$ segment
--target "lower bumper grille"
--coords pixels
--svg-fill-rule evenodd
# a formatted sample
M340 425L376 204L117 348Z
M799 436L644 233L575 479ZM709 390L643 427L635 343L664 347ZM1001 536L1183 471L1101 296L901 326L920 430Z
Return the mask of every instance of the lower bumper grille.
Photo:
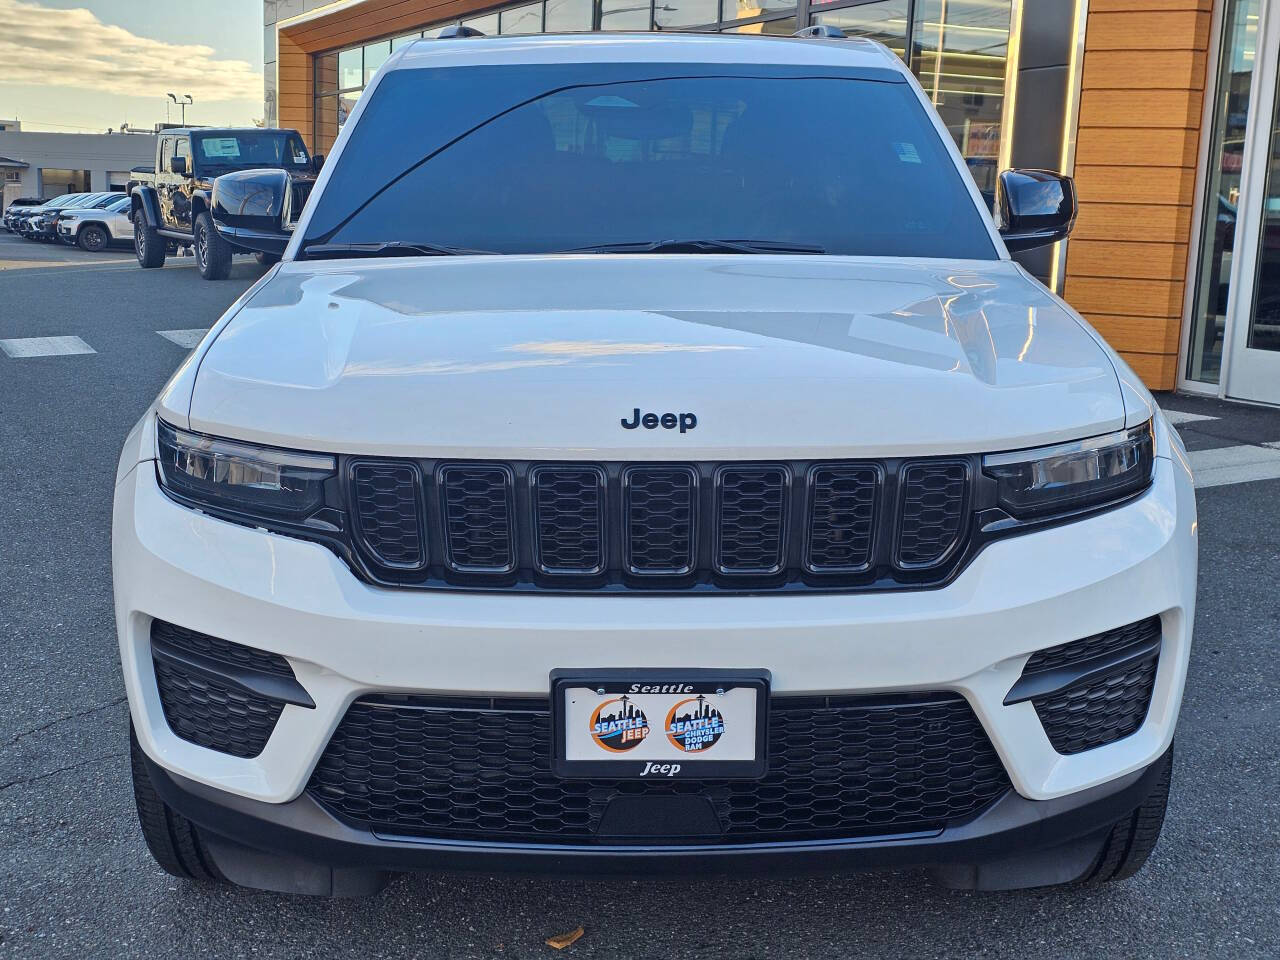
M1052 676L1059 679L1030 700L1055 751L1068 756L1106 745L1135 733L1144 723L1150 707L1158 667L1162 634L1160 617L1156 616L1067 644L1037 652L1028 661L1020 685Z
M293 671L283 657L185 629L157 619L151 626L153 662L162 711L170 728L179 738L209 749L244 758L257 757L265 747L287 701L255 693L234 678L255 676L295 681Z
M557 844L629 842L610 826L620 820L609 812L616 800L633 813L648 800L664 811L692 811L700 822L718 824L718 830L701 829L696 836L645 834L643 842L702 844L838 839L934 831L972 816L1010 788L1008 777L975 715L963 697L941 694L862 698L775 698L770 706L768 775L757 781L651 781L561 780L550 774L551 720L547 700L504 700L383 696L356 700L335 732L307 787L312 796L346 822L382 833L448 839Z

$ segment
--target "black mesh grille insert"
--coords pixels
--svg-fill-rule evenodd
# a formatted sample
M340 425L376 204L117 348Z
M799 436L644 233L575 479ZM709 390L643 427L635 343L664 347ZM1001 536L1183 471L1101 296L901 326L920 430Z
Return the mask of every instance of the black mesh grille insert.
M598 832L605 809L616 796L706 796L723 828L721 836L683 842L738 843L840 838L934 830L972 816L1010 787L1003 766L967 702L957 695L941 694L866 698L774 698L768 730L769 771L760 781L643 781L559 780L550 773L551 723L546 700L464 702L404 696L361 699L350 707L315 769L307 790L344 820L383 832L440 838L545 843L618 843Z
M1024 673L1035 673L1073 665L1161 637L1161 621L1158 615L1143 620L1080 640L1038 651L1031 656L1024 669Z
M514 568L514 551L512 513L512 482L509 470L501 466L471 466L452 465L441 468L440 481L442 489L447 561L453 569L464 572L504 572Z
M632 573L642 575L679 575L692 570L695 558L695 525L697 474L689 467L640 466L628 468L625 473L625 521L627 565Z
M1075 754L1111 743L1135 733L1145 721L1150 705L1159 660L1151 659L1083 686L1074 687L1050 697L1032 702L1053 748L1061 754Z
M604 569L604 504L606 477L602 469L591 467L545 467L534 468L531 474L535 508L535 548L539 570L549 574L595 574Z
M806 559L807 569L814 572L836 572L860 570L870 564L880 477L880 471L874 466L834 465L813 468L810 478L810 495L811 501Z
M900 519L898 537L897 562L904 567L926 567L941 563L957 543L964 525L968 486L968 465L959 461L910 464L903 472L900 494Z
M280 655L237 644L215 637L194 631L164 621L154 620L151 626L152 638L183 650L234 666L245 667L259 672L292 678L295 676L287 660Z
M1145 660L1117 665L1112 672L1031 701L1054 749L1063 754L1075 754L1111 743L1135 733L1145 721L1150 706L1158 664L1158 655ZM1158 640L1163 635L1160 616L1154 616L1116 629L1037 652L1029 658L1023 675L1032 675L1077 665Z
M262 752L283 708L282 703L247 694L240 690L207 677L186 671L160 659L153 659L162 708L168 725L178 737L203 747L244 758L256 757Z
M351 472L358 530L376 560L385 567L418 567L425 562L420 503L420 475L416 466L402 463L354 463Z
M784 565L784 527L789 475L782 466L722 467L717 475L717 545L716 568L724 573L775 573Z

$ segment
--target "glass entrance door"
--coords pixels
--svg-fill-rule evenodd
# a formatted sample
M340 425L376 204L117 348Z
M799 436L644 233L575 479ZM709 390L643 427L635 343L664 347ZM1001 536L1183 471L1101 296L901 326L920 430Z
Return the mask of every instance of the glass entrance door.
M1262 3L1257 61L1250 105L1251 116L1267 122L1254 122L1245 140L1235 262L1231 266L1231 286L1233 295L1227 325L1227 358L1224 366L1226 395L1237 398L1280 404L1280 85L1280 6Z

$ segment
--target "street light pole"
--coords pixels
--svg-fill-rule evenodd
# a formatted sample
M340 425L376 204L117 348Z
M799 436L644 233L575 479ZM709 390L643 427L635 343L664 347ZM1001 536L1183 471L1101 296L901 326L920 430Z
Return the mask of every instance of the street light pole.
M172 92L167 94L172 102L182 107L181 120L182 125L185 126L185 106L193 104L193 97L189 93L180 98ZM167 121L168 119L168 105L166 105L167 111Z

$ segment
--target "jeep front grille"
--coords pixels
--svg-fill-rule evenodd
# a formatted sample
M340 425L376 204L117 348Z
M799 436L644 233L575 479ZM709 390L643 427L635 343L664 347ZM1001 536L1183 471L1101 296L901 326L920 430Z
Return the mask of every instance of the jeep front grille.
M373 581L405 586L509 589L610 590L757 590L913 586L942 583L959 567L975 530L974 465L965 459L900 461L664 464L486 462L374 460L351 460L345 472L356 546L353 559Z

